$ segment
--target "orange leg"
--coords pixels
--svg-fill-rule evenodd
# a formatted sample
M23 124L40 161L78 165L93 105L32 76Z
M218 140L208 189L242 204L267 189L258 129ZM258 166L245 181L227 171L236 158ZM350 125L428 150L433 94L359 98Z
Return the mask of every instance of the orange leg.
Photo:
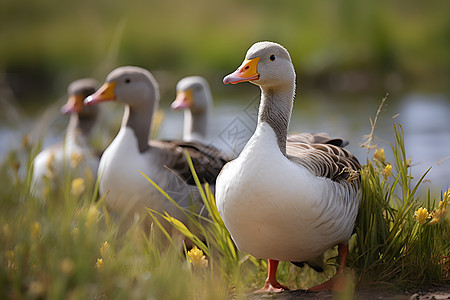
M312 291L318 291L331 290L337 292L344 291L347 285L346 278L344 273L348 251L348 244L338 244L338 258L339 262L337 272L334 277L327 281L319 285L313 287L308 290Z
M268 259L268 276L263 287L255 292L255 293L268 292L281 292L285 290L290 290L285 286L280 284L276 279L276 273L279 261L278 260L274 260Z

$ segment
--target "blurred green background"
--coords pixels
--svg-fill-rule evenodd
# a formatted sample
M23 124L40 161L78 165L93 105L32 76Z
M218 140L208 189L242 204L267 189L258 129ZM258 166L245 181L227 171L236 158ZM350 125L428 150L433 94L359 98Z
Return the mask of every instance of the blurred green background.
M158 81L161 92L160 108L165 111L165 119L159 131L159 138L181 138L182 113L170 111L169 106L175 95L175 84L186 75L202 75L210 82L214 100L214 121L211 125L213 144L221 148L221 136L237 117L250 137L255 124L259 90L250 83L230 87L223 84L221 79L240 65L248 48L256 41L269 40L283 44L291 54L297 74L297 91L290 131L324 132L351 140L349 148L363 162L368 153L358 146L370 131L370 119L374 117L383 96L390 93L378 119L376 136L386 141L392 141L392 116L400 114L400 121L404 126L408 153L417 164L415 176L419 176L430 166L434 167L428 177L434 184L448 186L450 176L450 0L335 0L278 0L231 0L223 1L201 0L146 0L108 1L77 0L1 0L0 5L0 148L0 156L18 145L23 134L30 135L33 143L43 137L45 146L62 138L68 118L58 112L65 99L67 84L81 77L91 76L102 82L110 71L121 65L136 65L149 69ZM103 105L105 112L96 136L99 149L105 149L117 132L123 110L121 106Z
M377 93L377 98L392 89L419 89L449 93L450 65L450 0L421 1L417 0L381 1L358 0L318 1L287 0L283 1L251 0L234 0L222 1L200 0L187 1L173 0L157 1L153 0L101 1L83 0L74 1L42 0L1 0L0 5L0 73L2 84L10 88L20 105L31 110L52 102L63 94L68 83L77 77L93 76L101 82L113 68L122 65L139 65L154 72L163 92L174 94L174 86L177 80L186 75L198 74L207 77L216 93L220 94L225 91L220 79L239 65L247 49L256 41L267 40L279 42L290 51L303 89L310 87L338 92Z

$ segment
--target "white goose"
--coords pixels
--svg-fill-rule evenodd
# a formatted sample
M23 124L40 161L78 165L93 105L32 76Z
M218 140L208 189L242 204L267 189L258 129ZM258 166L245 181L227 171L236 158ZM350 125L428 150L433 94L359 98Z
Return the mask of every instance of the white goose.
M70 114L70 120L66 132L64 142L53 145L45 149L36 156L33 163L33 176L32 178L37 194L41 194L44 187L48 184L52 191L61 185L68 175L75 177L84 176L86 166L90 171L95 179L99 162L99 157L92 148L89 143L91 131L95 124L98 116L98 108L94 107L84 107L83 102L84 98L93 93L94 93L99 84L95 79L85 78L74 81L68 86L68 93L69 97L67 103L61 108L61 112L65 114Z
M204 144L208 144L208 132L207 132L213 104L212 97L208 82L202 76L190 76L182 79L178 82L176 87L177 91L177 95L175 101L170 105L173 110L184 109L184 113L183 140L190 141L200 142Z
M194 183L185 155L185 149L190 154L199 177L202 182L207 182L214 186L215 180L225 161L217 150L197 143L178 141L148 141L153 114L157 108L159 97L158 85L150 72L138 67L126 66L115 69L108 75L104 84L96 93L85 99L85 104L90 105L105 101L115 101L125 105L125 110L120 131L102 156L98 171L100 179L99 191L101 196L106 195L105 202L110 211L122 219L122 224L125 230L136 214L146 213L146 206L160 212L166 212L184 222L186 216L160 193L141 173L142 172L155 182L183 207L191 206L191 195L196 199L198 191Z
M287 138L287 132L293 104L295 85L295 72L288 51L280 45L270 42L261 42L253 45L248 51L242 65L233 73L224 78L224 84L249 81L261 87L261 99L256 130L238 158L226 164L217 179L216 188L216 200L219 212L234 241L240 250L251 254L257 258L264 258L269 260L268 277L261 291L271 291L278 292L288 288L276 281L276 271L279 261L291 261L300 266L304 261L318 270L323 262L323 253L334 245L339 245L339 267L336 277L310 290L339 289L343 284L342 270L345 266L348 249L347 243L353 231L361 197L361 192L357 172L360 166L356 158L349 152L341 148L344 144L338 139L332 140L326 136L300 135Z

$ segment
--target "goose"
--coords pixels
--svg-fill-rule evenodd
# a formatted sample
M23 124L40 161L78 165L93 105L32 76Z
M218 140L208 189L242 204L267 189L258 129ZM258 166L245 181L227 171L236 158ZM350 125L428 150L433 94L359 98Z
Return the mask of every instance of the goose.
M217 178L216 187L216 201L219 212L236 245L240 250L260 259L268 259L268 276L263 287L257 292L280 292L288 288L277 281L276 272L279 261L289 261L300 266L305 262L320 272L323 265L323 253L328 249L338 245L339 265L336 275L325 283L309 289L314 291L321 290L340 290L344 285L344 271L348 249L348 241L353 232L361 198L361 192L358 173L360 166L356 158L348 151L342 148L346 144L342 140L330 138L326 135L295 135L288 138L287 134L295 93L295 71L288 51L281 45L271 42L258 42L250 47L241 66L234 72L226 76L223 81L226 84L234 84L247 81L259 86L261 91L261 97L257 125L254 133L238 157L225 165Z
M90 134L96 122L99 112L97 107L83 107L83 99L96 91L98 83L95 79L89 78L85 78L76 80L69 85L67 90L69 97L65 105L61 108L61 112L65 114L70 114L70 118L66 132L64 142L55 144L41 151L35 158L33 162L33 171L32 180L37 194L42 194L43 188L48 184L52 191L62 184L68 175L75 177L84 177L86 168L89 169L95 179L99 162L99 157L89 143Z
M106 101L114 101L125 105L125 109L120 130L112 142L103 153L98 170L99 178L99 191L101 196L105 196L105 202L109 212L118 217L123 229L127 229L136 216L146 213L146 207L159 212L166 212L182 222L186 222L186 216L145 178L143 174L150 178L182 207L187 208L192 206L192 199L199 200L199 194L186 159L185 150L189 153L200 180L214 186L216 177L226 161L216 149L198 143L182 141L149 140L153 115L157 108L159 99L159 90L158 85L152 74L148 70L135 66L124 66L114 70L107 76L104 84L92 95L85 99L85 105L91 105ZM144 227L151 223L150 217L145 219Z
M181 79L176 86L177 94L176 99L172 102L171 107L174 110L184 109L183 140L199 142L204 144L208 144L208 136L207 132L213 104L212 97L209 85L205 78L198 76L189 76Z

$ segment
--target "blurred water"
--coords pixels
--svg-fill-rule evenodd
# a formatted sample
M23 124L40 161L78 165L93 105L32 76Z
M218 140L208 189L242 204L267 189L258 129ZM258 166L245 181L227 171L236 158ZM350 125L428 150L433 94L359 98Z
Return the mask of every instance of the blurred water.
M386 159L391 161L389 142L393 142L393 134L392 117L398 114L398 118L404 129L407 154L413 161L412 176L417 179L431 166L431 170L427 176L427 186L447 189L450 185L450 99L444 95L417 94L412 93L396 99L388 98L380 113L375 131L377 145L386 149ZM366 161L367 157L373 155L359 146L364 142L363 137L371 132L370 119L374 118L383 94L379 99L363 98L350 100L345 97L331 97L321 94L297 95L290 125L289 133L304 132L328 132L331 136L342 137L350 142L348 149L357 156L363 165ZM231 156L236 156L244 146L252 134L256 126L259 91L255 90L255 96L245 99L235 100L221 99L215 103L213 121L210 127L211 144L222 150ZM24 116L17 108L9 106L10 114L3 111L0 130L0 155L2 159L7 152L20 147L23 134L28 133L36 139L40 134L44 134L43 146L62 140L67 117L63 116L55 116L57 109L51 108L49 113L32 118ZM182 138L183 113L169 110L167 101L160 104L165 113L165 118L159 132L159 138L170 139ZM118 127L123 107L117 106L114 113L107 112L108 121ZM20 122L5 122L5 115L16 115ZM112 138L117 127L108 132ZM103 137L106 145L109 138Z
M380 113L374 134L377 138L376 143L378 147L385 148L387 160L393 162L393 157L390 153L390 143L394 143L393 117L398 115L398 119L404 129L406 154L413 161L412 175L416 181L431 166L431 170L426 177L427 181L424 186L446 189L450 186L450 99L443 95L409 94L394 102L388 97ZM370 119L374 119L382 97L378 101L374 99L362 99L358 102L332 98L322 95L316 95L304 98L299 95L294 106L289 132L327 132L332 136L341 137L349 141L348 149L355 154L363 165L368 157L372 157L373 153L359 146L365 141L363 137L371 132ZM256 126L257 111L259 96L255 94L255 98L239 102L221 101L216 104L214 122L211 126L211 143L232 156L240 151L252 134ZM162 138L181 138L182 114L175 112L168 111L160 133Z
M425 172L431 165L432 169L426 178L432 182L444 188L450 187L450 108L449 99L441 95L426 96L418 94L412 94L401 101L400 113L401 111L400 120L403 125L405 136L405 146L407 153L412 159L416 176Z

